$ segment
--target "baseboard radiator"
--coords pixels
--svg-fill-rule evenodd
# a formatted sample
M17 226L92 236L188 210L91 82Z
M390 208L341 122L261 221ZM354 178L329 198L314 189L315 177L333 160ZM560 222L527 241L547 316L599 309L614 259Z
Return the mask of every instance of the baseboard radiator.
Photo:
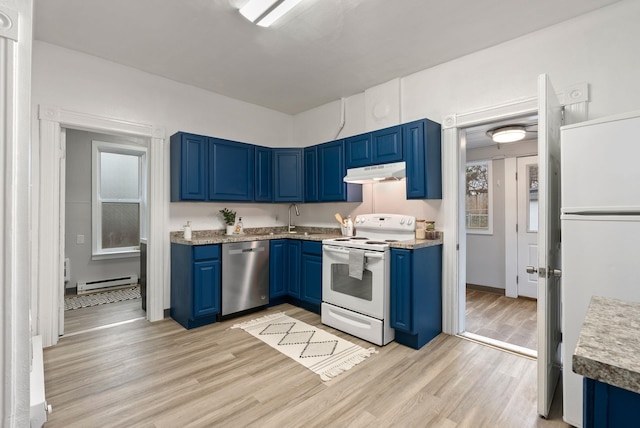
M129 275L131 276L119 277L90 281L79 281L77 284L77 294L82 294L99 291L113 289L113 287L120 287L130 285L134 285L138 283L138 275Z

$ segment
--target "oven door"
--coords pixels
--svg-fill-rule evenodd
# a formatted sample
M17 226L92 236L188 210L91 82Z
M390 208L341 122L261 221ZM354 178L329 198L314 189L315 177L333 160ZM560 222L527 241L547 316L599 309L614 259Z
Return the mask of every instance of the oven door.
M349 249L341 247L336 247L324 244L323 249L322 280L322 300L331 304L379 319L384 319L384 300L389 281L389 261L388 252L366 251L364 272L361 280L349 276Z

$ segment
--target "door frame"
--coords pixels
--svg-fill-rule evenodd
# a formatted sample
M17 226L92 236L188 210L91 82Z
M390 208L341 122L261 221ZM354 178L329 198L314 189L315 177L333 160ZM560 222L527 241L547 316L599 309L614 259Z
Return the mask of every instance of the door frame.
M442 122L443 203L444 224L443 247L443 276L442 285L443 333L455 335L465 331L465 317L466 297L464 292L466 285L466 232L464 220L464 177L466 161L466 143L464 139L464 128L470 127L531 114L538 114L538 97L534 96L517 100L503 104L472 111L447 115ZM587 81L566 88L558 96L564 108L565 124L578 123L586 120L588 115L589 87Z
M161 320L164 316L164 290L168 290L169 266L168 241L165 236L168 214L168 174L163 173L168 167L166 136L164 128L125 120L71 111L55 106L39 105L38 113L40 137L38 165L34 165L39 174L37 191L32 201L34 213L38 213L33 222L33 236L39 237L33 243L33 253L32 280L34 295L32 310L36 318L35 322L45 347L57 344L59 333L59 294L64 280L63 275L64 253L64 188L60 186L65 182L62 176L65 172L65 128L116 135L142 137L149 140L148 177L148 262L147 319L151 321Z

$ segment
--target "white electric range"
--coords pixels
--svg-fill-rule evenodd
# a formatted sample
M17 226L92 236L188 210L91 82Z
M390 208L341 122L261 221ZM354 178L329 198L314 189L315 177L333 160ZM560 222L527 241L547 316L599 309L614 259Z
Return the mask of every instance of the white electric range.
M354 223L355 236L323 240L323 266L321 319L323 323L355 336L379 345L385 345L394 339L394 331L390 326L390 254L389 243L413 239L415 232L415 217L395 214L366 214L357 216Z

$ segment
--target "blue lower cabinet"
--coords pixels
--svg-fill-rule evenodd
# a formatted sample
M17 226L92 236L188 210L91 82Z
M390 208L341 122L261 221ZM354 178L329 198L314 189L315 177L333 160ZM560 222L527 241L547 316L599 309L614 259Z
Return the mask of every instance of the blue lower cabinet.
M288 291L288 263L287 244L288 240L282 239L270 241L270 251L269 255L270 259L269 263L270 273L270 303L287 295Z
M277 304L286 301L285 297L292 297L299 298L300 294L300 271L301 243L297 240L279 239L270 241L270 305Z
M322 279L322 242L281 239L270 241L270 305L288 302L314 312L320 313Z
M300 298L300 271L301 249L301 242L297 240L291 240L288 242L287 255L289 264L288 269L288 295L295 298Z
M640 394L595 380L591 379L585 377L583 381L583 428L593 428L636 427L640 425Z
M306 308L319 313L322 300L322 246L321 242L302 241L302 248L301 273L301 292L300 299L311 307Z
M442 332L442 295L441 291L442 265L442 245L438 245L411 250L399 249L391 249L391 276L390 281L391 327L395 329L395 340L402 344L416 349L420 348Z
M194 246L171 243L171 304L170 311L171 317L184 327L188 329L216 322L221 306L221 270L220 245L214 245Z

